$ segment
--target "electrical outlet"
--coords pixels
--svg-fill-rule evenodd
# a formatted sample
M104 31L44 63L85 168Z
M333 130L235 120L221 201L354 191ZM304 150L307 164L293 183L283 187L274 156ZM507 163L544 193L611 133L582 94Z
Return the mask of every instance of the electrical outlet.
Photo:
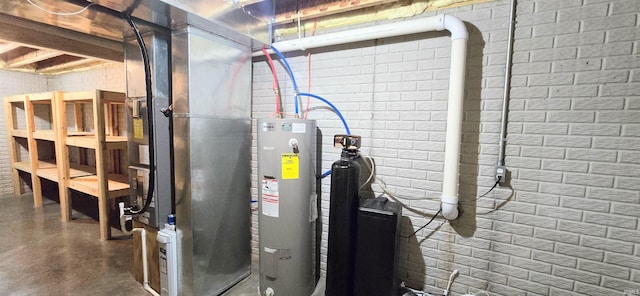
M503 184L506 180L507 170L505 166L497 166L495 172L495 181L499 183L499 184Z

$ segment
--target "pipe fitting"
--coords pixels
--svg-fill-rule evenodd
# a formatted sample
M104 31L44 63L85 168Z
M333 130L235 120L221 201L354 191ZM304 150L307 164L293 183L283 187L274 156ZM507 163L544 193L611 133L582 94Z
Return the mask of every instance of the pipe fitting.
M447 196L443 194L441 197L441 201L442 213L443 217L448 220L455 220L458 216L459 212L458 211L458 197L456 196Z
M468 40L468 32L465 25L463 21L456 17L451 15L442 15L442 23L444 29L448 30L451 34L451 40L462 39Z

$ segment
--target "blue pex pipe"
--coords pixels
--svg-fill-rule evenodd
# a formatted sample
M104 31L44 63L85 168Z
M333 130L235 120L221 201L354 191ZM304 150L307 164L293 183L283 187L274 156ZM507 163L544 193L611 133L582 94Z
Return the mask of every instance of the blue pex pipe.
M313 94L307 93L298 93L299 96L306 96L314 98L319 100L325 103L331 107L336 113L342 122L345 128L347 134L350 135L351 133L349 127L340 111L330 102L327 100L319 96Z
M336 113L339 117L343 124L347 133L347 134L351 135L350 130L346 121L339 110L330 102L327 100L319 96L313 94L305 93L300 93L297 95L302 96L306 96L314 98L319 100L325 103L331 107ZM330 175L332 170L328 170L321 175L320 178L324 178Z

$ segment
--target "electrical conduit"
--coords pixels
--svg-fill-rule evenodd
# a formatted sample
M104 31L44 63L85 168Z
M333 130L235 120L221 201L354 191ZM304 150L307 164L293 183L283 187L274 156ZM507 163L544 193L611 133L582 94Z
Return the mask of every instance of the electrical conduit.
M452 220L458 218L458 192L460 149L463 109L466 61L466 52L468 33L464 24L460 19L449 15L440 15L436 16L417 19L326 34L292 40L277 42L272 45L280 49L277 53L281 55L280 51L286 52L370 40L419 33L433 31L441 31L446 30L451 32L452 48L449 83L449 94L445 154L443 187L441 199L443 216L447 219ZM260 52L254 52L255 57L263 54Z

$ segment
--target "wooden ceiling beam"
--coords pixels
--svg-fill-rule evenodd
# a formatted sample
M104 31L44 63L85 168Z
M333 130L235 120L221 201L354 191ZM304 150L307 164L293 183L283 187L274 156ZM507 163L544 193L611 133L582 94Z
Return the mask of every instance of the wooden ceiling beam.
M77 63L62 64L58 67L53 67L46 70L36 70L37 73L41 74L50 75L54 75L71 72L76 71L81 71L104 65L104 64L110 63L100 60L83 59Z
M64 53L56 51L46 50L41 49L33 51L26 54L14 57L10 59L6 60L6 66L10 68L21 67L30 64L45 60L59 56L63 55Z
M19 44L11 43L0 44L0 55L3 54L4 54L21 46Z
M70 68L96 62L97 61L93 59L89 59L68 55L64 55L47 60L43 61L37 63L36 67L36 71L41 72L53 72L62 69Z
M124 56L123 43L94 36L33 21L13 16L6 14L0 13L0 39L42 49L49 49L66 52L77 56L100 59L108 61L124 62Z

